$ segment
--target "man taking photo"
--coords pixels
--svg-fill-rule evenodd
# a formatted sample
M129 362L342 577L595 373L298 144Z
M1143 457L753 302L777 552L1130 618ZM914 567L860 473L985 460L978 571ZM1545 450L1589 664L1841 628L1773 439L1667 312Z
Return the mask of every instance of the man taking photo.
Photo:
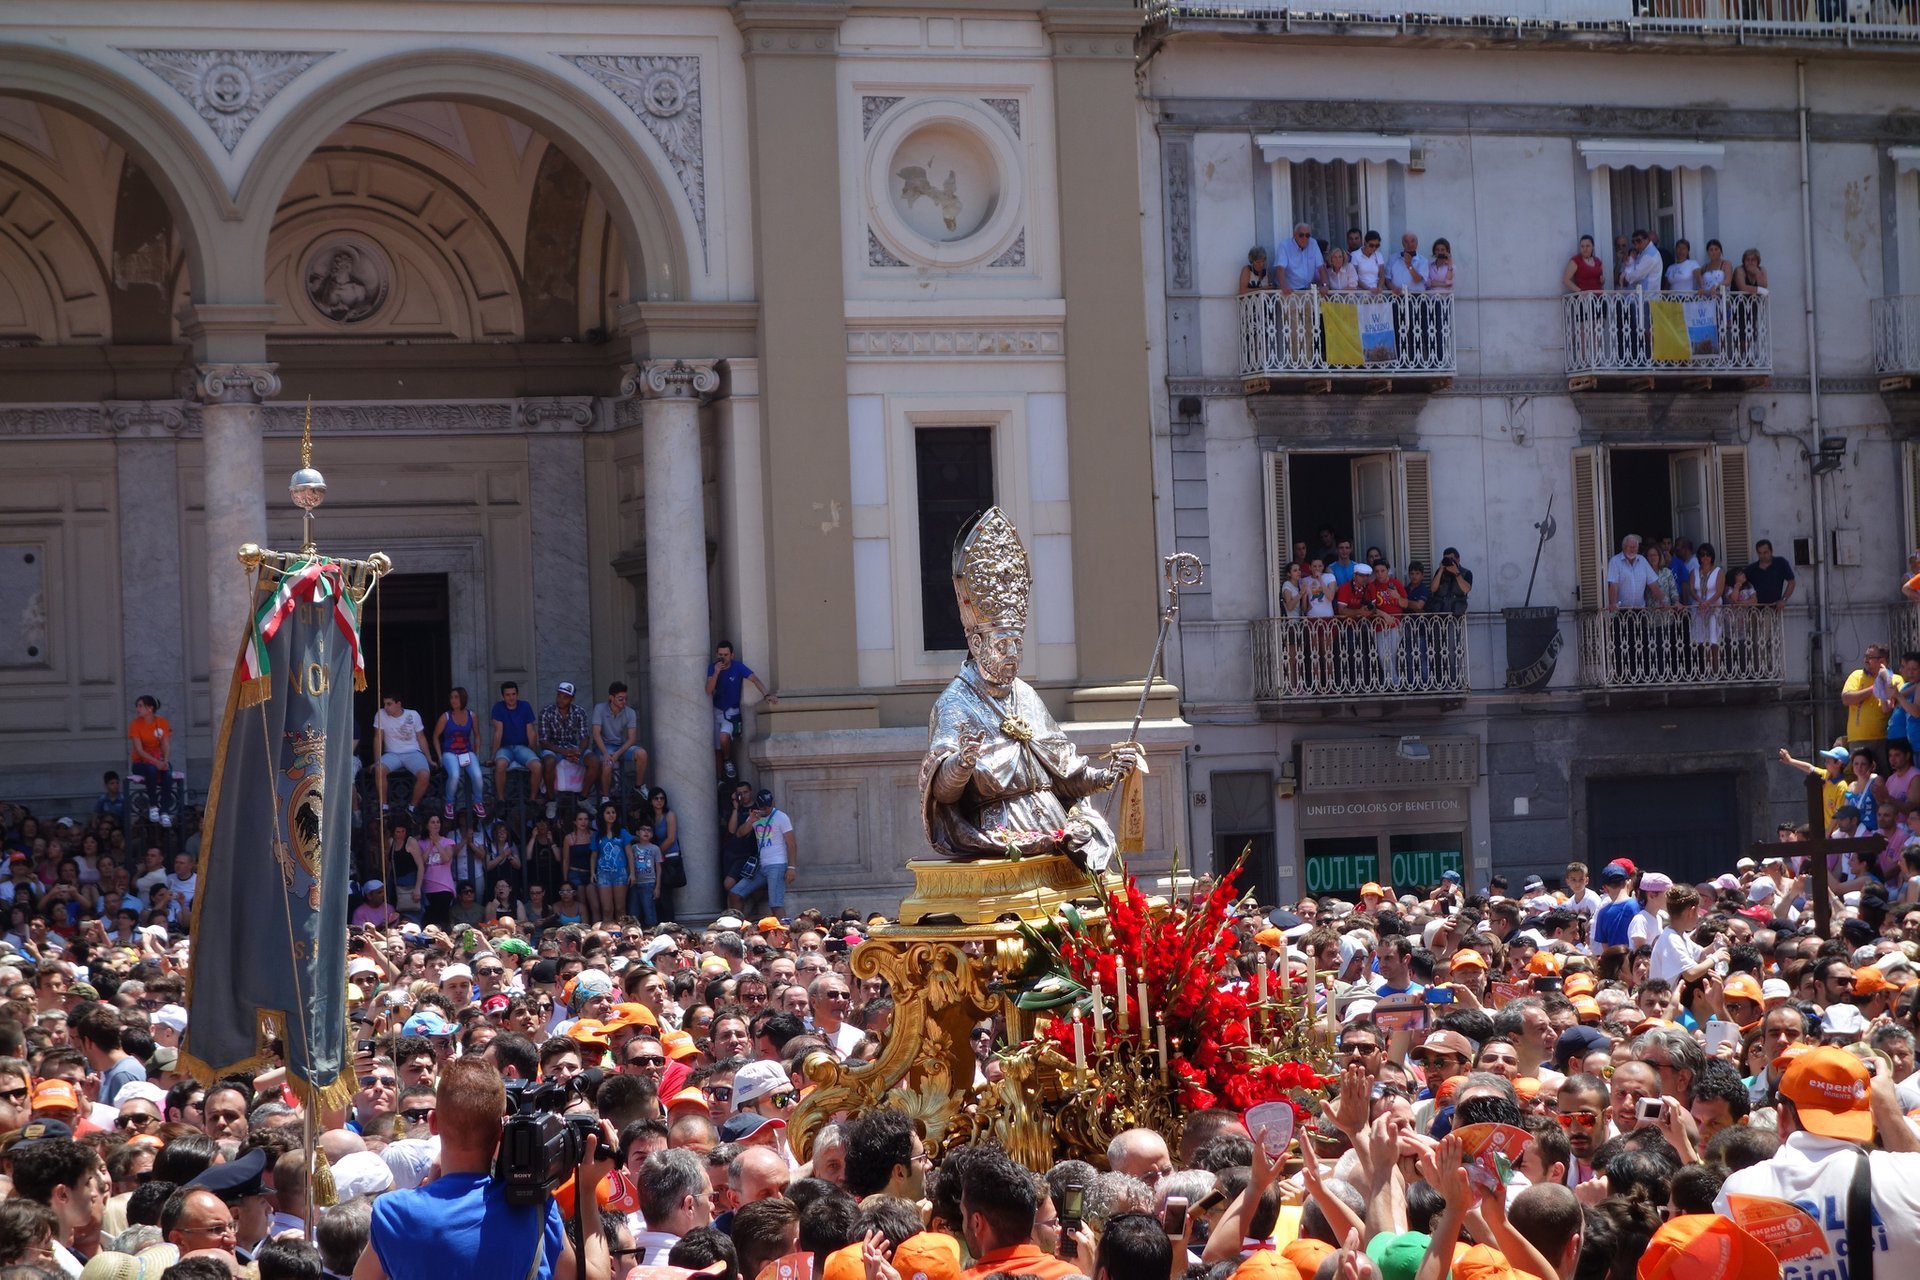
M459 1058L444 1064L429 1125L441 1143L441 1177L421 1188L384 1194L375 1204L369 1245L354 1272L354 1280L443 1280L450 1259L461 1259L461 1274L469 1280L567 1280L576 1275L575 1247L567 1238L560 1209L551 1197L541 1206L513 1207L492 1174L508 1100L504 1083L492 1065L479 1058ZM588 1280L611 1280L611 1261L601 1227L596 1195L577 1197ZM613 1167L613 1159L595 1149L582 1162L578 1176L596 1189ZM617 1146L612 1128L602 1121L601 1130L608 1152Z

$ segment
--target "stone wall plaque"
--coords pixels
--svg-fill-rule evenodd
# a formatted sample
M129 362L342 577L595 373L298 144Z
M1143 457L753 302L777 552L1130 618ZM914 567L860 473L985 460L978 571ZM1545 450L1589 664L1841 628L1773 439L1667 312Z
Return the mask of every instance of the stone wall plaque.
M44 569L45 557L44 548L38 544L0 543L0 668L44 667L50 664L47 636L47 610Z

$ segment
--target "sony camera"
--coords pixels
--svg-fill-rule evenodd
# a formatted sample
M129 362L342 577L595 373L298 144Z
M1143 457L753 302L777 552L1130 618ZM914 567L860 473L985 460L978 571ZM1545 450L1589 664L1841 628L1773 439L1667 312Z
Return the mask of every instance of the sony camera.
M604 1148L598 1116L591 1112L565 1114L571 1102L589 1095L587 1076L599 1073L585 1073L566 1082L535 1085L512 1081L508 1099L509 1112L504 1121L494 1176L503 1188L508 1205L526 1207L542 1205L596 1147Z

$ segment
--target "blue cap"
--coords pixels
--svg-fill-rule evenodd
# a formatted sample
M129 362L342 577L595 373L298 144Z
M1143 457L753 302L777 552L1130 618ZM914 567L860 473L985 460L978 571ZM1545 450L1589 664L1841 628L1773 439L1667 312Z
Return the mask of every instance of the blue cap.
M1818 758L1842 763L1846 763L1850 758L1848 751L1844 748L1834 747L1818 752Z
M723 1143L741 1142L756 1135L769 1126L786 1127L784 1122L776 1118L763 1116L753 1112L737 1112L726 1119L720 1130L720 1138Z
M61 1121L52 1119L34 1119L23 1128L21 1139L10 1149L16 1153L40 1142L62 1139L71 1141L74 1131L69 1125Z
M429 1008L414 1014L405 1021L402 1030L403 1034L413 1036L438 1037L452 1036L454 1029L437 1010Z
M1445 881L1458 884L1462 879L1461 874L1457 871L1450 869L1443 871L1441 879Z
M267 1151L263 1148L255 1148L231 1162L211 1166L189 1181L188 1186L209 1190L229 1202L265 1192L264 1176L267 1168Z

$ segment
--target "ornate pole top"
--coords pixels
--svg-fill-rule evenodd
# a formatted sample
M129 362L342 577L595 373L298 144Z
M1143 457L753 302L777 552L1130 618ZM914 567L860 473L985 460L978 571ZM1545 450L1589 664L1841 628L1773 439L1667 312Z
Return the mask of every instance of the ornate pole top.
M323 475L311 466L313 454L311 400L309 395L304 419L299 469L291 477L289 492L292 502L304 512L303 554L316 555L316 546L313 536L313 514L325 500L326 484Z

